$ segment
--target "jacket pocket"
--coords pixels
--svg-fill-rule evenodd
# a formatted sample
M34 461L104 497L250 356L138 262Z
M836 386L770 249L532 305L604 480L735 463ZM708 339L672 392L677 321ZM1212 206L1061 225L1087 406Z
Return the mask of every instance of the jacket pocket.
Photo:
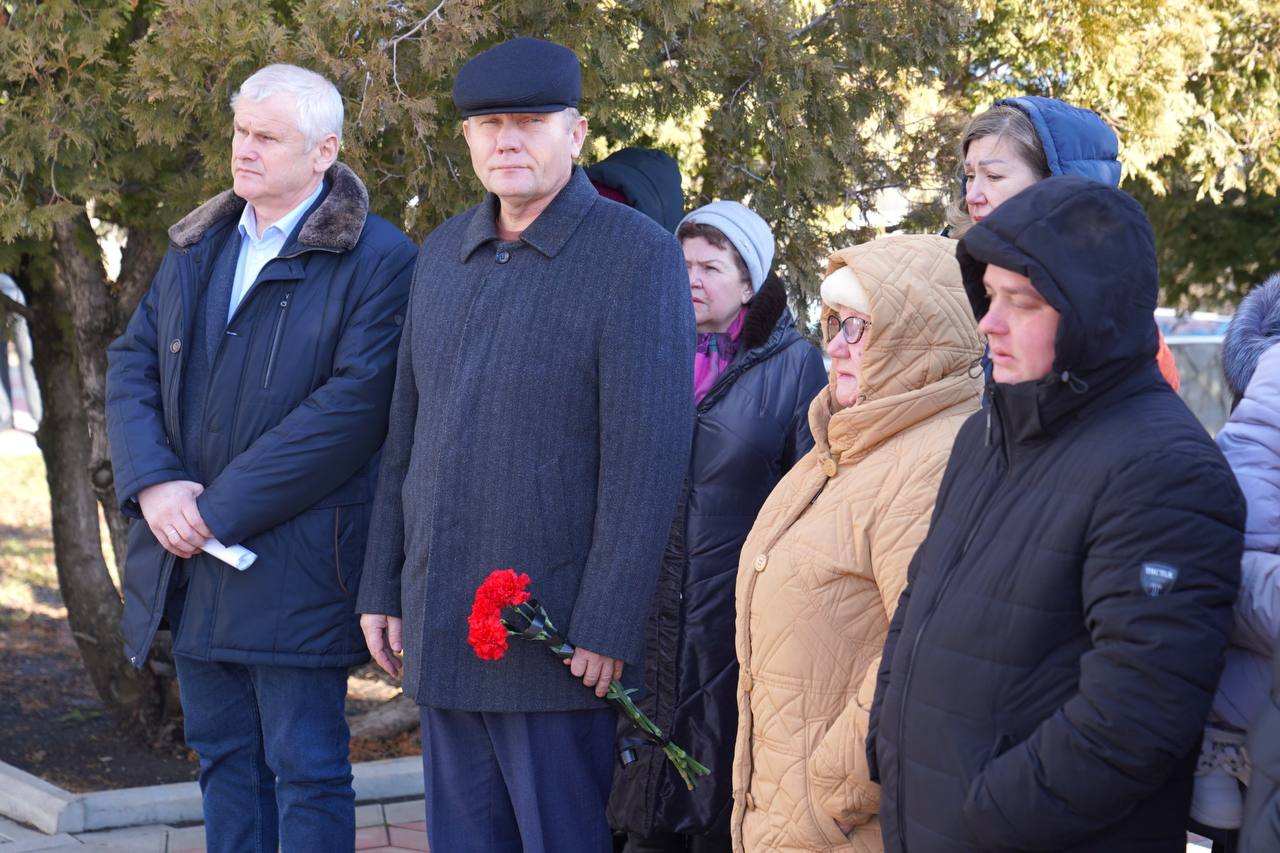
M544 546L549 567L575 561L579 554L574 538L575 519L570 517L569 501L560 457L556 457L537 468L536 475L536 485L541 512Z
M279 302L275 321L272 328L270 346L266 360L261 387L265 390L269 387L279 353L285 326L286 314L292 296L291 291L285 293Z
M351 595L358 583L362 568L366 539L365 529L366 515L366 504L348 504L333 506L333 544L334 568L337 584L344 594Z
M334 510L333 545L334 549L336 576L338 584L344 593L349 592L343 576L341 538L342 506L335 506Z
M802 762L804 777L804 795L809 817L820 844L814 849L825 850L852 850L852 841L841 832L834 819L827 815L819 805L821 797L815 786L816 780L810 766L810 760L827 732L827 725L819 721L812 721L805 724L805 756Z

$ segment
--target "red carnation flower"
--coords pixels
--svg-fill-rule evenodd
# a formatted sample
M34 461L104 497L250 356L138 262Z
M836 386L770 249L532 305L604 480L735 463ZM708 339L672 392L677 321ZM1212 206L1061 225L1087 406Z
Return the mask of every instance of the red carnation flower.
M477 588L468 622L469 629L468 641L480 658L487 660L501 660L508 647L507 639L508 631L501 621L501 612L504 607L522 604L529 600L529 594L525 589L531 581L527 574L517 574L511 569L494 570L485 581Z

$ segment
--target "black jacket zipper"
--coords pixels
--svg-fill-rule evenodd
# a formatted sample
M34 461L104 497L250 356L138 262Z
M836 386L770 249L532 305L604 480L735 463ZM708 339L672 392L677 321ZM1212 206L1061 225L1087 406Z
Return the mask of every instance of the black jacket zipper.
M291 291L284 294L279 304L279 309L273 330L271 343L261 387L265 390L269 387L285 325L285 317L291 297Z

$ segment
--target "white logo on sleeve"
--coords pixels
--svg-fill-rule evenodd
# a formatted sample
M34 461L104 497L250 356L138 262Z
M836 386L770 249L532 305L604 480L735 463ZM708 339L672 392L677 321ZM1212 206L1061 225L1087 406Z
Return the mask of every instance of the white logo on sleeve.
M1175 567L1161 563L1149 562L1143 564L1141 568L1141 582L1144 592L1149 596L1153 597L1161 595L1173 587L1179 575L1179 570Z

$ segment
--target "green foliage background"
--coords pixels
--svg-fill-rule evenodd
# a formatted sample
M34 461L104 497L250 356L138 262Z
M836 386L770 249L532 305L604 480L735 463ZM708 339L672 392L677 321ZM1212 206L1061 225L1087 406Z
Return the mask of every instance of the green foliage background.
M966 117L999 97L1027 92L1051 95L1096 108L1120 135L1127 186L1147 202L1162 230L1166 300L1213 303L1232 299L1276 260L1253 252L1258 241L1224 235L1210 248L1187 236L1221 229L1186 227L1222 212L1272 206L1280 176L1280 101L1276 89L1280 18L1275 0L1119 0L1114 3L1012 0L847 3L710 0L573 0L561 3L467 0L275 0L266 4L247 0L55 0L9 3L11 18L0 34L0 239L17 249L38 255L54 221L76 215L90 200L96 217L132 229L159 231L227 183L229 98L241 80L263 63L299 63L334 78L345 98L348 118L343 157L367 180L376 207L416 237L479 198L449 93L453 72L470 54L516 34L540 35L573 46L584 62L584 108L591 120L591 159L627 144L656 145L676 155L685 171L690 205L718 197L746 199L776 226L783 272L812 295L827 251L876 233L887 190L906 193L912 203L902 229L935 228L955 173L954 137Z

